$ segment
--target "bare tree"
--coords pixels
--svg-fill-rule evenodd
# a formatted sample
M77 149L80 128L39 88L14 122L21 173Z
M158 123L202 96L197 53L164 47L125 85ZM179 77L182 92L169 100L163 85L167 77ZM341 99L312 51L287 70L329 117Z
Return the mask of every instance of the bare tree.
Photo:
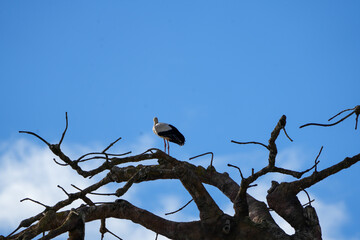
M276 166L277 148L276 141L281 131L292 141L285 130L286 122L286 115L282 116L271 133L268 143L231 141L237 144L256 144L268 149L268 165L247 177L243 176L240 168L233 165L228 166L238 168L241 178L240 185L236 182L226 173L219 173L212 165L212 159L209 167L196 166L186 161L179 160L158 149L150 149L141 154L130 156L130 152L119 154L112 154L107 152L120 138L113 142L101 152L91 152L72 160L60 149L68 127L68 118L66 113L66 127L58 144L51 144L35 133L27 131L20 132L32 135L44 142L49 148L61 161L54 159L55 163L72 168L76 173L86 178L90 178L102 172L107 172L106 176L96 183L83 189L72 186L78 190L74 193L68 193L64 188L60 187L67 197L52 206L48 206L38 201L28 198L24 199L44 206L44 210L36 215L22 220L17 229L7 236L0 236L0 239L32 239L39 235L41 240L51 239L61 234L68 232L70 240L84 239L86 223L98 219L101 223L100 231L102 239L106 233L117 236L106 227L106 218L127 219L153 231L155 239L159 234L172 239L196 240L203 239L253 239L295 240L316 239L322 239L321 227L316 212L309 197L309 202L303 206L297 196L300 191L304 191L315 184L336 173L360 161L360 153L352 157L348 157L334 165L320 171L318 169L319 157L321 150L310 168L300 172ZM176 222L168 220L136 206L120 198L135 184L160 179L178 179L191 196L199 211L199 220L190 222ZM256 199L247 193L248 188L255 186L254 182L260 177L273 172L289 175L297 179L291 182L285 182L279 183L274 180L266 196L267 204ZM235 212L233 216L224 213L205 188L204 184L212 185L220 190L232 202ZM113 182L125 184L114 192L105 195L118 197L117 201L94 203L91 199L91 194L97 194L97 189ZM294 235L289 235L279 227L270 214L271 210L276 212L295 229ZM323 124L311 123L300 127L304 127L312 125L325 126L332 126L343 121L352 115L356 114L356 129L360 109L359 105L354 108L345 110L334 116L331 120L346 111L352 111L346 116L333 124ZM81 163L96 159L103 159L102 164L92 170L85 170L81 167ZM78 207L66 211L62 209L80 198L85 203ZM137 163L151 159L157 159L157 164L145 166ZM139 165L120 167L125 163L134 163Z

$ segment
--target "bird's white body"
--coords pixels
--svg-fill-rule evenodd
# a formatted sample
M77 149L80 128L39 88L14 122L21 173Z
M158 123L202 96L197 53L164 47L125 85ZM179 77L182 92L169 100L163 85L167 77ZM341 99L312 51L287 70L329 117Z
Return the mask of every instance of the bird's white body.
M159 134L157 133L169 131L173 129L168 125L170 124L162 123L156 123L158 124L154 124L153 128L153 132L157 135L159 136ZM159 137L166 138L162 136L161 136Z

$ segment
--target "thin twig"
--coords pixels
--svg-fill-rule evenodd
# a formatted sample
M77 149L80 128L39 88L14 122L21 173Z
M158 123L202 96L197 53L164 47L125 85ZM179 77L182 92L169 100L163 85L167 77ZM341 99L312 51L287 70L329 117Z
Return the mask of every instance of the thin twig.
M232 143L241 144L257 144L262 146L269 150L269 147L266 145L262 143L258 142L250 141L252 142L240 142L232 140L231 141Z
M190 158L188 159L190 160L206 155L211 154L211 159L210 166L212 169L213 163L213 159L214 155L213 152L206 152L208 153L204 153Z
M308 198L308 203L304 204L304 206L309 205L311 206L311 202L315 201L313 200L311 200L310 196L306 190L304 189L301 190L304 191L306 194Z
M176 213L180 211L190 204L193 200L192 198L191 200L187 202L184 206L175 211L167 213L164 214L166 215L170 215Z
M243 175L240 168L236 166L231 164L227 164L227 166L232 167L238 169L239 172L242 179L244 179Z
M30 198L25 198L21 200L20 201L20 202L27 201L25 200L31 201L40 205L48 209L50 207L38 201L34 200Z
M87 194L96 195L111 196L115 195L115 193L96 193L90 192ZM83 192L83 190L73 184L70 185L81 192L82 190Z
M100 234L101 232L101 239L103 239L105 234L106 233L108 232L109 233L120 240L122 240L122 239L113 233L108 229L107 230L106 225L105 218L101 219Z
M347 118L351 116L351 115L355 113L354 111L352 112L343 118L336 122L331 124L324 124L314 123L310 123L300 126L300 128L301 128L312 125L315 126L319 126L328 127L333 126L343 121Z
M358 120L360 113L360 105L357 105L354 109L354 111L356 115L356 117L355 130L357 130Z
M94 195L109 196L113 196L116 194L114 193L97 193L89 192L88 194ZM73 184L70 185L81 192L83 191L83 190Z
M66 132L68 128L68 117L67 112L65 113L66 117L65 115L66 119L66 126L61 138L58 145L60 146L65 136Z
M84 162L96 159L106 159L106 156L116 157L127 155L131 153L131 151L128 152L119 154L111 154L103 152L94 152L85 154L80 157L75 161L77 162ZM85 157L91 155L101 155L99 154L105 155L105 157L103 156L96 156L88 158L82 159Z
M63 192L68 196L70 196L64 188L59 185L56 186L61 189L62 189Z
M84 191L73 184L70 185L81 192L82 191Z
M320 161L318 161L318 159L323 149L323 146L322 146L315 160L315 172L317 172L317 166Z
M113 142L107 147L101 152L104 153L109 149L117 142L122 138L120 137Z
M96 193L92 192L88 194L94 195L105 196L116 196L116 193Z
M245 178L244 178L240 168L236 166L231 164L227 164L227 166L232 167L238 169L239 172L242 179L243 180L245 180ZM251 184L247 186L247 189L253 187L257 186L257 184ZM252 177L254 174L254 169L252 169Z
M334 116L327 120L330 121L341 114L347 111L353 110L356 108L350 108L352 109L347 109L342 111L338 113Z
M292 142L294 141L290 138L285 129L285 127L283 127L283 130L288 139Z
M309 202L302 205L304 207L305 207L309 205L311 206L311 203L315 201L315 199L314 199Z
M315 160L315 163L317 163L317 161L323 149L323 146L322 146Z
M70 164L65 163L65 164L57 162L55 158L53 158L53 161L57 164L61 166L67 166Z
M109 233L115 237L120 240L122 240L122 238L121 238L106 228L107 232Z
M317 165L321 162L319 161L318 160L318 159L323 149L323 146L322 146L316 158L315 157L314 165L310 168L301 172L294 172L299 176L296 178L299 178L304 174L310 171L315 168L315 170L313 171L318 172L317 169ZM295 175L292 176L296 177Z
M32 135L38 138L42 141L49 147L52 145L49 143L44 139L35 133L28 131L19 131L19 133L24 133Z
M149 149L144 152L138 155L143 155L149 152L151 152L152 155L153 153L153 151L162 151L156 148L151 148Z

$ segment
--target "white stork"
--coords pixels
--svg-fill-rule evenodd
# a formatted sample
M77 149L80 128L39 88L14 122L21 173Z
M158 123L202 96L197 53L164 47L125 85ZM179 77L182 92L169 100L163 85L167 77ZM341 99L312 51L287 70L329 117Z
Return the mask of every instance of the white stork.
M181 146L184 145L185 141L185 137L181 134L177 128L169 124L165 123L159 123L157 117L154 117L154 121L153 132L160 137L163 138L164 142L165 154L166 152L166 145L168 150L168 154L170 154L169 151L169 141L177 144Z

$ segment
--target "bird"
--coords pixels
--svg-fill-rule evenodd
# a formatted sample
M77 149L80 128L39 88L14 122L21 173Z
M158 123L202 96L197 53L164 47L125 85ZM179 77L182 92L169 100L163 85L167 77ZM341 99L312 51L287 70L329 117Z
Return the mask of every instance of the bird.
M158 122L158 118L154 116L153 122L154 120L153 132L164 140L164 150L166 154L166 145L167 147L168 153L170 156L169 147L169 141L177 144L181 146L185 144L185 138L180 132L177 128L170 124Z

